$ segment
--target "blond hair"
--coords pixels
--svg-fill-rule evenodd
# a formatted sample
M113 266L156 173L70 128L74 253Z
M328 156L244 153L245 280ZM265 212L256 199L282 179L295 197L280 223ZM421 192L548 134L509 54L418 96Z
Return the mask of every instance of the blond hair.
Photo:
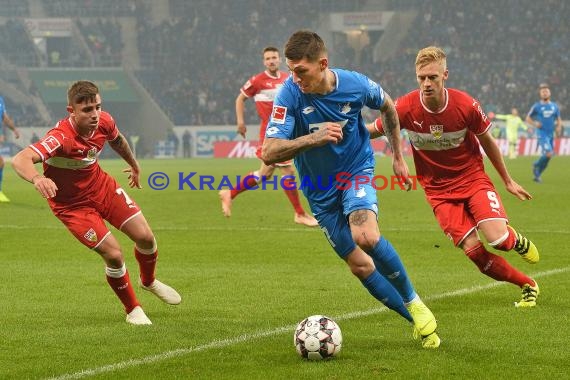
M422 67L434 62L438 62L442 64L444 69L446 69L446 55L444 51L440 48L435 46L430 46L420 50L417 55L415 63L416 67Z

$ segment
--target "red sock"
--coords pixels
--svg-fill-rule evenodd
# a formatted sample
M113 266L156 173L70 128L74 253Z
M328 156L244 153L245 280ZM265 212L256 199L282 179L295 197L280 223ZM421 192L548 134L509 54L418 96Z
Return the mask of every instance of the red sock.
M510 265L505 259L500 256L490 253L484 248L482 244L480 244L464 252L468 258L474 262L482 273L498 281L504 281L512 283L521 287L525 284L535 285L534 281L530 278Z
M134 253L137 261L139 265L140 276L142 284L145 286L149 286L155 279L155 271L158 252L157 250L151 255L140 253L135 246Z
M513 249L516 243L516 236L512 229L507 226L508 235L506 239L502 242L492 247L498 250L505 251L509 251Z
M130 281L130 277L127 271L125 275L119 278L114 278L107 275L106 278L108 283L113 290L124 306L127 314L131 312L136 306L141 306L137 299Z
M233 199L239 194L244 191L248 190L256 186L258 182L257 181L256 177L254 177L254 173L250 172L240 180L239 184L231 190L230 195L231 193L231 199Z
M283 185L284 191L290 202L293 206L297 214L306 214L301 204L298 191L295 187L296 185L293 178L288 178L283 181Z

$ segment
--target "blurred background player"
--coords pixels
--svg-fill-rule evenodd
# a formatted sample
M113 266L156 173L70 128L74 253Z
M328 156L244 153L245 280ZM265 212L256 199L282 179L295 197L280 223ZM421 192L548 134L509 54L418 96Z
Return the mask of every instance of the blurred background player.
M547 83L540 83L539 90L540 101L533 104L526 117L526 122L535 128L539 146L541 150L541 155L539 159L533 163L533 171L534 181L539 183L542 182L541 176L548 164L554 153L554 133L560 137L562 130L562 122L559 108L557 104L551 100L551 92Z
M287 74L279 70L281 59L277 48L269 46L263 49L263 63L266 70L253 76L241 87L240 92L236 99L237 132L245 138L247 130L244 117L245 101L249 98L253 97L259 117L261 121L259 135L259 144L256 154L260 159L261 149L265 136L266 127L271 115L274 98L282 84L288 78ZM227 217L231 217L231 208L233 199L243 192L256 186L264 178L269 179L273 174L276 166L280 169L283 176L287 178L283 182L283 189L295 211L294 222L315 228L318 224L314 217L306 213L301 203L298 191L295 187L294 177L295 173L291 160L270 165L266 165L262 161L259 170L245 174L239 184L234 185L232 190L223 190L219 192L223 214Z
M513 107L510 114L497 114L489 113L488 117L492 120L495 118L499 120L504 120L506 124L505 127L506 132L506 136L509 146L508 158L514 159L518 156L517 148L518 140L518 136L519 128L526 131L528 127L522 120L519 115L518 109L515 107Z
M352 272L373 297L414 325L414 336L420 338L423 348L436 348L440 346L440 339L436 332L437 324L435 317L416 292L397 252L391 244L380 232L378 224L378 202L376 189L372 185L375 163L368 132L361 113L364 106L380 111L387 126L387 137L394 148L392 159L394 173L403 180L409 190L411 186L407 165L400 149L400 130L394 104L378 83L357 72L330 68L325 43L317 33L302 29L290 37L285 47L286 63L292 75L287 79L275 100L271 119L268 126L262 152L264 162L271 164L295 157L295 164L304 181L308 179L313 185L302 188L325 236L338 256L345 261ZM320 184L323 178L336 178L340 174L351 186L338 186L340 182L324 188Z
M446 55L440 47L430 46L419 51L415 61L416 75L419 88L396 100L396 108L401 127L408 130L417 174L427 199L441 228L457 247L461 248L482 273L496 280L509 282L521 288L523 298L514 305L518 307L534 307L539 293L538 283L513 267L502 257L487 251L479 238L478 231L482 232L491 247L503 251L514 251L529 263L536 263L539 259L538 251L533 243L510 226L502 201L493 184L485 172L481 146L505 184L507 190L523 201L531 199L531 195L510 177L501 153L490 131L492 125L477 101L466 92L444 87L449 74L446 64ZM378 119L367 127L373 137L382 131L383 120Z
M69 117L62 120L38 142L24 149L13 158L13 166L20 177L33 184L38 192L46 199L54 214L82 244L97 252L104 261L107 281L125 307L127 322L136 325L152 324L136 298L119 244L105 224L105 220L124 233L135 243L134 252L140 270L139 285L168 304L179 304L182 298L175 290L154 278L158 252L155 237L139 207L114 178L102 170L98 163L98 157L106 142L131 166L123 171L129 173L129 186L139 188L140 168L125 138L119 131L111 115L101 109L101 97L96 84L86 81L77 81L68 89L68 109ZM39 174L33 164L43 162L44 174Z
M0 96L0 143L4 142L4 124L11 130L17 140L20 136L19 132L10 116L8 115L3 97ZM4 194L2 190L3 174L5 163L3 158L0 154L0 202L10 202L9 198Z

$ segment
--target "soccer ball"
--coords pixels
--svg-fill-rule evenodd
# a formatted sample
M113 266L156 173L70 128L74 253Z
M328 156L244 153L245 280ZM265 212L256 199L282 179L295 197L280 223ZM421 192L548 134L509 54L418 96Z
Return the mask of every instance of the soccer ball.
M342 343L342 336L340 328L331 318L320 315L313 315L300 322L297 327L294 334L294 343L296 350L301 357L311 360L320 360L330 358L338 354L341 349Z

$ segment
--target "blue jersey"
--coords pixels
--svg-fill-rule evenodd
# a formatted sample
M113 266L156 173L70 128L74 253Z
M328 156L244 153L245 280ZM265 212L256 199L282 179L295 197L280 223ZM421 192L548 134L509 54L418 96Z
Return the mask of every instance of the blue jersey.
M343 128L343 140L337 145L330 143L323 146L309 149L298 154L295 158L295 164L300 175L299 184L308 200L312 202L334 202L339 188L333 184L339 173L348 173L344 178L348 179L363 172L373 173L375 162L368 131L360 111L365 106L378 110L384 103L384 92L380 85L360 73L339 69L331 69L336 77L336 88L327 95L303 94L290 76L284 83L274 101L273 112L266 133L266 138L294 139L317 131L327 122L339 123Z
M547 102L543 102L539 101L539 102L534 103L529 112L528 115L532 119L541 123L541 128L537 128L537 137L540 139L548 138L552 138L553 136L556 124L556 120L560 117L560 112L557 104L551 101Z
M6 111L6 107L5 104L3 97L0 96L0 127L2 127L3 123L4 115Z

